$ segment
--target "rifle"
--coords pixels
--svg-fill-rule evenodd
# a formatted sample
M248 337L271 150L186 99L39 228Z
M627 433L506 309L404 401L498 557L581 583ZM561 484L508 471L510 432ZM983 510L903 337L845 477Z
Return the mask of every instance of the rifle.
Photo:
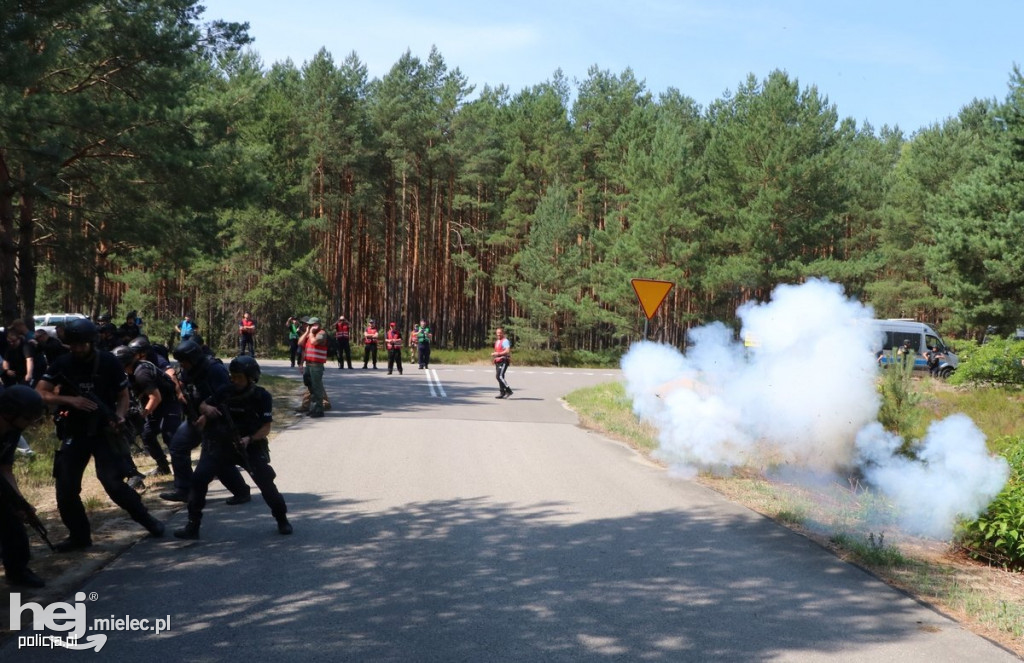
M114 411L94 393L81 393L76 384L62 374L58 374L64 379L61 384L60 393L76 397L84 397L91 401L98 407L90 413L83 412L79 415L89 418L86 433L89 437L96 437L106 429L111 433L110 439L114 440L115 447L121 446L116 443L116 436L125 434ZM55 416L55 423L59 425L70 416L70 410L62 410ZM131 444L129 440L124 439L125 445L122 451L130 451Z
M55 547L50 540L45 526L36 514L33 508L27 501L10 483L5 477L0 476L0 500L9 503L15 512L20 512L25 523L34 529L51 550L56 551Z
M195 384L182 379L181 368L176 371L177 380L181 388L181 392L184 398L184 407L186 418L190 424L194 425L200 416L199 405L200 400L197 393L197 389Z

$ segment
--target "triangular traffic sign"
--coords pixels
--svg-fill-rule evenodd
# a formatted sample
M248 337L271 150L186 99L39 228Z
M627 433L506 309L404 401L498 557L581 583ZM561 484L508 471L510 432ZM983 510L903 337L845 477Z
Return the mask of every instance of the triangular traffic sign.
M652 319L661 305L674 284L666 281L643 279L632 279L631 284L638 298L648 320Z

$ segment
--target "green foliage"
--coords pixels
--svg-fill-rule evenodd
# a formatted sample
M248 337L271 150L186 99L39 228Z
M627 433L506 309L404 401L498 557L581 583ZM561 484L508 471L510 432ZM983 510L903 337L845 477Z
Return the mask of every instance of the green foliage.
M858 562L873 567L902 567L907 566L911 563L906 556L902 554L898 547L885 543L884 533L875 534L871 531L864 539L841 533L830 537L831 541L851 553Z
M1010 466L1011 472L1009 480L1000 494L994 499L985 512L974 521L963 523L958 536L958 542L972 557L989 563L1014 569L1024 569L1024 437L1017 437L1014 441L1006 443L1004 455Z
M989 339L982 345L970 343L958 344L960 364L949 380L952 385L1024 385L1024 366L1020 363L1024 356L1024 341L996 337Z
M739 303L767 296L776 285L818 276L830 277L886 315L942 320L969 334L988 322L1022 323L1024 249L1016 237L1024 207L1024 80L1015 68L1006 102L972 102L947 122L905 136L898 129L858 127L816 90L779 71L750 76L705 108L674 88L655 97L633 71L611 72L593 66L574 90L562 72L517 93L486 87L471 101L472 85L433 48L425 59L406 51L385 75L371 80L355 52L338 64L324 48L300 67L289 61L265 67L256 52L237 50L249 41L243 25L203 19L200 4L188 0L90 1L31 3L8 19L0 51L0 168L17 180L0 193L0 242L16 249L0 255L0 316L11 318L35 309L140 311L149 323L172 324L181 313L194 310L209 342L233 346L233 320L247 309L261 322L258 344L271 347L287 315L315 310L329 316L430 316L455 348L487 347L490 322L514 320L521 352L557 353L560 364L601 364L645 329L629 279L660 278L676 284L654 322L656 338L681 346L690 327L716 319L730 322ZM18 218L34 220L27 231L18 230Z
M611 349L598 352L585 350L559 351L556 363L561 366L576 367L615 368L619 366L621 362L623 351L619 349Z
M632 410L630 401L621 382L611 382L574 391L565 397L566 402L576 411L584 425L598 429L618 439L648 452L658 448L658 432L653 426L638 419Z
M883 377L879 385L879 391L882 398L878 419L885 429L903 437L904 442L900 452L911 456L914 442L911 435L919 431L923 415L919 407L922 396L913 389L913 357L899 357L894 349L891 354L889 363L883 372Z

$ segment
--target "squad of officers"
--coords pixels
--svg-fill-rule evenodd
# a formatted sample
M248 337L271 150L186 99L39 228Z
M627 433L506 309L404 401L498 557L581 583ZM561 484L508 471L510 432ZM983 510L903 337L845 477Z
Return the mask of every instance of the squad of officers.
M13 321L2 338L3 386L0 390L0 552L7 582L13 586L43 587L46 581L29 568L29 539L24 525L32 526L58 554L82 551L93 546L92 527L81 496L83 474L92 459L97 478L110 499L153 537L165 536L165 525L150 512L139 494L145 489L144 478L132 458L137 438L156 466L147 476L173 476L173 486L158 497L187 505L188 521L172 535L185 539L199 539L208 488L215 478L232 493L226 504L239 505L251 501L251 489L238 468L245 469L259 490L282 536L294 531L271 466L268 440L273 420L273 397L258 384L262 371L255 357L254 322L247 312L239 323L239 354L226 365L204 344L197 325L188 315L174 329L179 336L171 352L142 334L142 322L133 310L119 327L107 317L70 319L51 334L42 328L31 333L22 321ZM329 328L316 317L287 319L286 328L291 366L301 368L308 392L302 408L312 417L320 417L331 406L323 386L323 369L333 353L339 369L352 369L353 327L343 315ZM52 414L58 442L53 468L57 509L68 535L54 544L19 489L12 466L18 454L32 455L21 432L48 414ZM424 318L406 336L392 321L383 332L371 318L360 335L364 370L376 370L379 344L386 352L388 375L403 374L402 348L408 342L411 363L429 369L433 333ZM499 330L493 356L502 399L513 394L505 379L510 346ZM200 447L199 461L193 469L192 452Z

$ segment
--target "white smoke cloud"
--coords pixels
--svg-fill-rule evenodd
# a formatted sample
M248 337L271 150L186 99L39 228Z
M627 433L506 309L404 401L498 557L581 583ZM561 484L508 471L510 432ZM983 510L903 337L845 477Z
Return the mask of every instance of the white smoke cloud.
M975 517L983 511L1004 486L1009 476L1009 467L1004 458L988 456L985 436L967 415L956 414L931 425L914 460L895 453L903 442L901 438L886 431L877 422L866 427L857 435L856 443L861 467L866 480L887 495L895 504L902 528L909 532L940 539L950 537L957 516Z
M690 331L691 345L685 356L673 347L648 342L636 343L622 360L627 390L637 414L659 428L659 457L669 462L674 473L690 477L699 469L721 470L743 466L832 472L864 465L866 477L895 502L908 529L936 536L948 535L957 514L976 516L1001 489L1008 475L1005 460L989 458L982 433L963 415L932 425L917 462L893 454L902 441L884 432L876 421L879 407L875 353L881 341L871 308L845 296L840 286L825 280L812 280L797 286L777 286L770 302L745 304L738 312L747 346L735 340L731 330L719 322Z

